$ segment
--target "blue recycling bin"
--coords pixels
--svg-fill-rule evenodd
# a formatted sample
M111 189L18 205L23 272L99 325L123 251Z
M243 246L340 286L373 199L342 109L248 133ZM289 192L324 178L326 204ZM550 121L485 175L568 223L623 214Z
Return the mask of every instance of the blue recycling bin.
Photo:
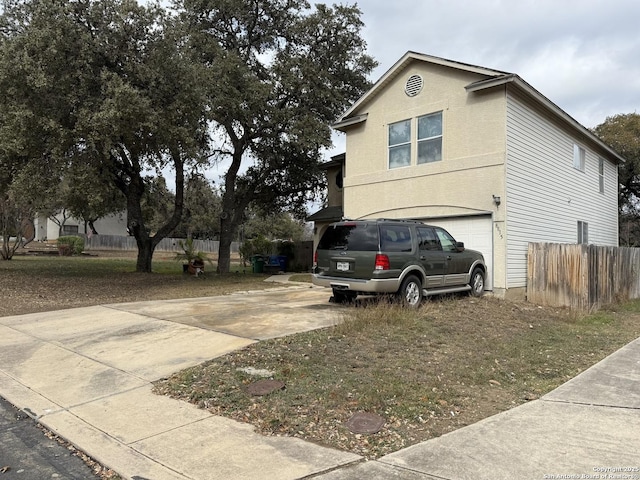
M286 272L287 263L287 257L282 255L269 255L267 265L271 269L278 267L278 271Z
M282 255L278 255L277 257L277 261L280 266L280 270L284 272L286 272L287 262L287 256Z

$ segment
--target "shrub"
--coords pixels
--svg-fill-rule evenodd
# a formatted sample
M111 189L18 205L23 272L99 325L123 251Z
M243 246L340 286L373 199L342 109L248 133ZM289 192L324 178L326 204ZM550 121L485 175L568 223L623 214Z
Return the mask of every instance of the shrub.
M84 249L84 238L77 236L63 236L58 238L57 243L58 248L61 255L78 255L82 253Z
M239 250L242 261L245 266L252 256L257 255L271 255L274 250L274 243L264 237L259 235L256 238L244 241Z
M278 255L282 255L287 257L290 263L295 259L295 252L296 248L294 242L287 240L281 240L277 242L277 249Z

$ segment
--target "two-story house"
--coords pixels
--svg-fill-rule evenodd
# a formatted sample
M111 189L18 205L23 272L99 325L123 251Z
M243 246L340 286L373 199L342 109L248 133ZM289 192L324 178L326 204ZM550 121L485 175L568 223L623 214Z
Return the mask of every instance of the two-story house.
M574 119L517 75L412 52L408 52L341 116L333 128L346 133L346 155L344 159L333 157L340 164L344 217L352 219L375 218L411 218L442 226L466 246L483 252L488 268L486 287L499 295L523 295L527 276L527 251L529 242L582 243L618 246L618 164L625 160ZM316 222L317 236L322 233L324 222Z

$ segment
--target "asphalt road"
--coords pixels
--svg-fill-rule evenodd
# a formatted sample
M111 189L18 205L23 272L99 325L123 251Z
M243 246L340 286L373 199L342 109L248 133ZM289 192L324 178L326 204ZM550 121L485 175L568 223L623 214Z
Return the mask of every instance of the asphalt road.
M0 397L0 480L41 480L45 479L78 480L94 479L98 478L86 464L63 445L56 441L47 437L33 419Z

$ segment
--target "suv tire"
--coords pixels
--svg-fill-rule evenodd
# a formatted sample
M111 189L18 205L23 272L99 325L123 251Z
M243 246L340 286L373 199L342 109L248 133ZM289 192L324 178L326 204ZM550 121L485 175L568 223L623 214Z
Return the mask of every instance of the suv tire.
M475 297L479 297L483 295L485 286L484 279L484 272L479 268L475 268L471 276L469 285L471 286L470 294Z
M402 283L398 294L400 298L402 305L412 308L418 308L420 305L423 297L422 284L418 278L413 275L408 275Z

